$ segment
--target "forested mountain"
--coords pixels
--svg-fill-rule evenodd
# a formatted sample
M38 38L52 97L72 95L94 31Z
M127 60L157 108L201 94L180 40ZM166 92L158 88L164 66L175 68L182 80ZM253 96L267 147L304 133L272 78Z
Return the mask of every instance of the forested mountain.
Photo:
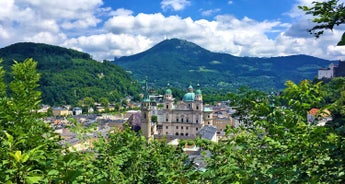
M304 79L314 79L317 75L318 68L327 67L330 63L330 61L305 55L297 55L282 57L261 58L253 57L238 57L228 54L211 52L193 43L184 40L176 39L169 39L161 42L150 49L144 52L130 56L120 57L113 62L131 72L134 78L138 79L147 76L155 85L164 86L169 82L174 86L179 87L184 87L191 83L199 83L205 88L233 90L241 86L247 86L266 91L283 89L285 81L290 80L298 82Z
M40 89L42 93L43 103L52 105L65 104L76 104L81 99L88 97L92 97L97 101L100 97L105 97L112 101L116 101L127 95L137 95L140 89L134 80L131 79L130 75L121 68L108 62L101 63L93 60L89 54L84 53L74 50L61 47L38 43L17 43L1 49L0 50L0 56L3 60L2 64L7 72L6 81L10 80L11 76L9 75L10 67L14 62L13 60L20 62L27 58L32 58L38 62L38 70L41 74L40 85Z

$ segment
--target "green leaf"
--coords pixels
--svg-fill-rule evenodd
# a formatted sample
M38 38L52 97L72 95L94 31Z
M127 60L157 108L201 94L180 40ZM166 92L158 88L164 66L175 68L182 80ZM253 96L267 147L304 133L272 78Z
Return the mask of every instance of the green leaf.
M337 46L344 46L345 44L345 32L344 32L340 41L338 42Z
M35 175L37 176L30 176L26 177L26 181L30 184L38 183L44 178L41 176Z
M15 159L17 163L20 163L21 161L22 156L21 151L16 151L14 154L10 153L11 156Z

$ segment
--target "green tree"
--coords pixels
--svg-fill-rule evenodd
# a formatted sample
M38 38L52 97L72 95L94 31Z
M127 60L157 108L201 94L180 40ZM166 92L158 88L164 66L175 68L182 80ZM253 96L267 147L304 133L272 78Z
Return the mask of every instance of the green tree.
M108 107L110 102L109 102L108 98L104 97L101 97L99 100L99 102L101 105L102 106L105 108L107 108Z
M320 2L314 1L312 7L303 6L299 6L299 8L303 10L306 14L310 14L314 16L313 22L317 23L316 24L313 28L309 29L310 33L315 35L317 38L324 33L324 30L333 30L334 27L345 23L345 8L344 4L339 2L339 0L329 0L324 2ZM341 39L338 43L337 45L339 46L341 45L345 45L345 31Z
M97 153L97 158L92 161L88 172L84 173L83 178L89 178L91 183L190 183L193 179L193 169L190 164L187 164L187 155L183 153L181 147L177 147L177 148L167 145L165 141L155 141L148 143L144 137L130 129L130 127L126 125L123 131L117 130L110 134L107 139L101 139L95 143L95 150Z
M204 178L207 181L214 183L321 183L341 183L345 181L344 164L344 137L337 134L332 128L326 127L320 127L307 123L306 118L307 109L318 104L322 99L322 93L319 89L319 84L313 84L308 81L303 81L298 85L291 82L287 82L287 87L281 96L275 98L274 105L265 101L251 101L251 107L248 112L248 121L252 121L253 127L248 129L243 127L226 129L230 138L218 144L206 144L206 149L210 150L212 155L208 162L208 166Z
M0 101L0 127L1 131L0 136L1 141L0 146L0 157L2 161L0 165L0 180L4 182L25 183L37 183L45 179L48 174L53 168L47 163L51 162L61 154L61 148L57 143L59 139L53 132L49 126L41 120L38 119L38 115L35 110L40 102L40 92L36 90L38 86L39 75L36 70L37 63L30 58L21 63L17 62L12 66L12 71L13 79L9 85L10 91L10 95L6 95L2 90L2 95ZM3 74L3 70L0 68L0 73ZM2 83L0 86L5 86Z
M82 106L88 108L93 107L95 103L95 100L91 97L85 97L82 101Z

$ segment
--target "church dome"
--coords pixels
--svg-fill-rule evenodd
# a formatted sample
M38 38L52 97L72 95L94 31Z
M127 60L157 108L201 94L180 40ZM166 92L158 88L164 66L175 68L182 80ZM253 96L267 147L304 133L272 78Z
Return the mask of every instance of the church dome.
M201 95L202 93L200 89L197 89L195 93L197 94L195 95Z
M171 89L167 89L165 92L166 95L171 95L172 94L172 90Z
M189 84L188 90L189 92L193 92L193 87L190 85Z
M187 93L183 96L183 101L194 101L195 97L195 93L191 92Z

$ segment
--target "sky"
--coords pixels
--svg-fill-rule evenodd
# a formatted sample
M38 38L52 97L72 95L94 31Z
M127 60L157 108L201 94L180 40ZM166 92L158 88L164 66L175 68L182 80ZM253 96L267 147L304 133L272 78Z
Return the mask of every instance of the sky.
M310 6L313 0L70 0L66 1L58 0L0 0L0 48L19 42L30 42L45 43L79 50L91 54L94 59L101 61L105 59L111 60L115 57L131 55L147 50L165 39L178 38L193 42L211 51L231 54L237 56L262 57L268 57L304 54L331 60L345 60L345 46L336 46L336 45L345 29L345 25L339 26L332 31L326 31L318 40L306 31L313 26L310 16L305 15L297 6L302 5Z

